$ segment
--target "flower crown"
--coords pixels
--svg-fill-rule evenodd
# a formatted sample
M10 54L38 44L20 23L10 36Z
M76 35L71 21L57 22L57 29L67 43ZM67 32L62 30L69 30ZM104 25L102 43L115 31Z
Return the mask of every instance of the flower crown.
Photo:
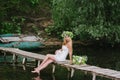
M73 33L69 31L63 31L62 36L61 34L62 37L69 36L71 38L73 38Z

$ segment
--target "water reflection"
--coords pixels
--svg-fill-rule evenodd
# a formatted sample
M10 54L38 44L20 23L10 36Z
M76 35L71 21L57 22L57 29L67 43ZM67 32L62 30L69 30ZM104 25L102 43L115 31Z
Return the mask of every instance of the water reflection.
M41 76L37 76L33 78L31 79L33 80L43 80L39 77Z
M42 78L43 76L38 75L38 76L32 78L32 80L45 80L44 78ZM50 80L60 80L60 78L59 79L57 79L57 77L55 76L55 74L53 74L51 75L51 78L49 78ZM64 80L71 80L72 78L70 77L70 72L69 71L66 77ZM60 77L62 74L59 77ZM47 76L44 76L47 77ZM49 76L50 77L50 75ZM63 77L63 76L62 76ZM48 79L47 79L48 80ZM63 79L62 80L63 80Z

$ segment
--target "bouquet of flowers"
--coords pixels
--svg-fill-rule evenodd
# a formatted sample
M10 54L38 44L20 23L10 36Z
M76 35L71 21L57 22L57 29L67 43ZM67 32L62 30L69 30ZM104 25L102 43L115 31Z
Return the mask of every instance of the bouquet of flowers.
M73 64L77 64L78 65L82 64L86 64L86 63L88 59L88 57L86 56L81 56L73 55Z
M61 36L63 37L68 36L72 38L73 38L73 33L69 31L64 31Z

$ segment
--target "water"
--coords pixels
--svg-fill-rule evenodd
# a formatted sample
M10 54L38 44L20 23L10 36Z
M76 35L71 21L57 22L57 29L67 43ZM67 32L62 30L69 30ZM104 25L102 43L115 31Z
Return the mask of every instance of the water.
M56 65L56 69L54 74L52 74L52 65L49 65L48 67L41 71L41 75L39 76L36 74L32 74L31 71L35 66L35 62L31 59L30 58L28 64L27 62L26 70L24 70L25 68L23 69L24 66L19 63L20 64L14 65L11 63L12 56L11 55L7 56L7 57L6 61L10 63L8 63L4 62L4 59L1 53L0 58L0 60L2 60L0 63L0 80L92 80L92 75L88 73L89 74L85 74L85 73L81 71L75 70L75 73L73 77L71 79L70 76L70 71L69 73L65 67L62 67L58 65ZM105 68L108 68L116 70L120 70L120 52L119 48L106 48L90 47L86 47L74 45L74 55L86 55L88 56L88 60L87 64L98 66ZM43 49L34 51L32 51L37 53L40 54L45 54L52 53L57 49L61 47L59 46L50 46ZM97 77L97 80L111 80L106 78L101 77ZM21 62L21 58L19 58L19 62ZM9 61L8 59L9 57Z

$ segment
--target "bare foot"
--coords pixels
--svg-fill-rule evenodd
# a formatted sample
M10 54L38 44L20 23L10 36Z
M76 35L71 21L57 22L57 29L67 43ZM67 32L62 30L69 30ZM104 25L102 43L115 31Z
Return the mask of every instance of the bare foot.
M37 73L39 75L40 74L38 70L30 71L33 73Z

